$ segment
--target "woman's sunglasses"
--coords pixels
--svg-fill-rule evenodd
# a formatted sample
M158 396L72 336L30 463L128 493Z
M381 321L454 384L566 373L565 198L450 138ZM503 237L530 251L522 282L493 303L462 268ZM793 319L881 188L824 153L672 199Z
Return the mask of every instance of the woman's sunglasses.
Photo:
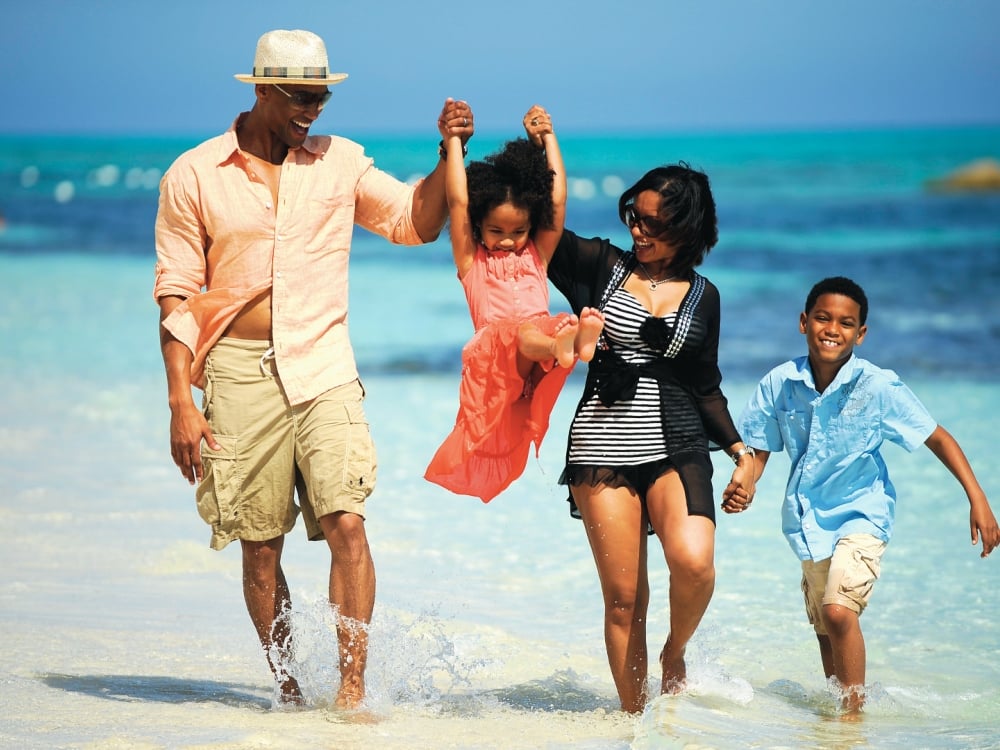
M629 204L624 208L623 219L624 223L631 229L638 226L641 234L649 238L655 238L665 234L669 227L669 223L661 221L655 218L639 216L633 204Z

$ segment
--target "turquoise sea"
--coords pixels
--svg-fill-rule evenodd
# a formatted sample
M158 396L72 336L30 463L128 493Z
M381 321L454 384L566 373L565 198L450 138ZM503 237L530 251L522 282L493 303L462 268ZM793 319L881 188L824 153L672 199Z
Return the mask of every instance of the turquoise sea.
M779 504L788 461L774 457L751 514L719 517L716 595L689 651L690 691L655 699L640 718L620 715L604 652L600 593L583 527L570 518L558 478L569 420L583 382L575 373L559 401L540 457L510 489L487 506L423 481L424 467L456 415L460 349L472 331L446 239L422 248L394 248L358 229L351 266L351 328L379 455L379 487L370 501L368 526L379 579L369 670L371 723L350 723L326 710L337 679L325 590L327 551L294 530L285 547L301 671L311 707L297 712L272 711L271 680L242 603L238 548L212 553L189 488L169 460L165 393L151 292L157 183L170 161L201 138L52 138L0 136L0 366L5 390L0 398L0 631L0 747L33 748L540 748L584 750L692 748L1000 748L1000 561L969 545L967 503L959 485L925 448L911 455L891 445L885 453L900 496L897 526L871 606L862 619L868 650L869 704L861 723L840 721L800 599L797 561L780 534ZM796 323L806 292L823 275L847 274L866 287L872 307L862 356L897 371L962 445L997 511L1000 500L995 424L1000 405L1000 194L935 194L924 183L981 157L1000 158L1000 128L561 137L570 180L569 228L628 242L614 210L618 193L650 167L682 159L710 174L719 206L720 242L701 269L724 296L720 359L734 416L766 369L805 350ZM363 143L383 169L409 180L433 166L438 138L349 135ZM666 568L654 550L649 636L654 655L666 636ZM470 157L483 156L512 134L476 135ZM729 470L717 462L717 490Z

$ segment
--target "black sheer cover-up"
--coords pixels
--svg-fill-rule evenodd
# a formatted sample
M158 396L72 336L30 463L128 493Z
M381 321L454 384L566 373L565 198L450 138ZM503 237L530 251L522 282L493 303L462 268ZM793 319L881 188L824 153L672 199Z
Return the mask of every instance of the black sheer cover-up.
M658 388L660 417L668 456L650 477L650 482L669 468L676 468L686 491L689 513L715 519L715 502L711 483L712 465L708 449L732 445L740 440L721 388L722 379L717 360L719 335L720 307L718 289L709 281L693 271L689 278L692 286L673 325L650 315L638 331L646 345L664 354L650 362L638 364L628 363L602 335L596 356L589 364L586 383L573 422L580 416L581 408L596 395L605 406L633 398L639 377L653 378ZM548 267L548 276L578 315L584 307L604 308L611 295L622 285L636 264L635 256L600 238L584 239L566 230ZM636 476L635 466L583 465L569 463L571 445L567 445L567 464L559 483L618 486L631 485L623 475ZM571 496L571 514L580 517ZM647 487L633 487L643 498Z

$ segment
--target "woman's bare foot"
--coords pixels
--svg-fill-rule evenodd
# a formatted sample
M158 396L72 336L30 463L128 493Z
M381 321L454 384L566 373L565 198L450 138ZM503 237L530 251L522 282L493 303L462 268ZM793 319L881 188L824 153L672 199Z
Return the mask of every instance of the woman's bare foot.
M566 368L572 367L576 360L575 343L580 321L574 314L565 317L559 321L553 334L554 341L552 348L552 354L560 366Z
M604 326L604 314L596 308L584 307L579 318L580 323L575 346L581 361L588 362L592 360L595 353L597 342Z
M680 649L677 653L673 648L669 636L659 657L662 670L661 693L675 695L680 693L686 688L686 663L684 657L684 649Z

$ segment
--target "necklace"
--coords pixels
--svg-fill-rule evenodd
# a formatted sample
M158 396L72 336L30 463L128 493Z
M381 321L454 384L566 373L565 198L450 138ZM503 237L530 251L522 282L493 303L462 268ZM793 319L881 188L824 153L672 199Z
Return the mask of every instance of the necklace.
M650 290L655 290L660 285L678 278L676 275L669 276L659 279L654 280L647 270L643 263L642 263L637 260L637 262L648 282Z

